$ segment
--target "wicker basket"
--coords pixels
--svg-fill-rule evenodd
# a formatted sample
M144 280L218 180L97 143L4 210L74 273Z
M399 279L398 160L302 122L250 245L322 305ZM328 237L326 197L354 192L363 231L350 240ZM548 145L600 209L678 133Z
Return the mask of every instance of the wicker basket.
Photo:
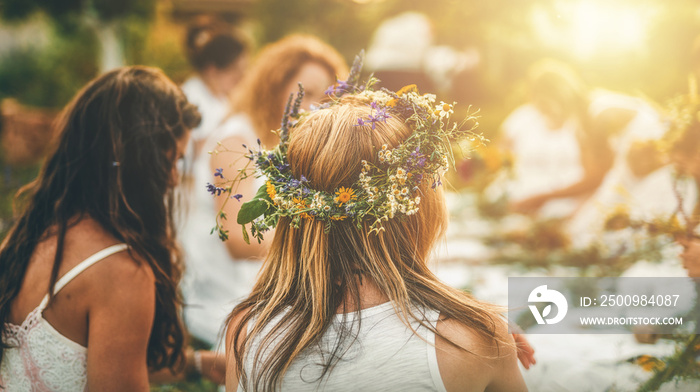
M58 113L55 111L24 106L12 99L5 99L0 104L1 125L0 130L0 140L3 152L3 159L6 163L14 165L29 165L34 164L41 160L45 155L54 135L53 123Z

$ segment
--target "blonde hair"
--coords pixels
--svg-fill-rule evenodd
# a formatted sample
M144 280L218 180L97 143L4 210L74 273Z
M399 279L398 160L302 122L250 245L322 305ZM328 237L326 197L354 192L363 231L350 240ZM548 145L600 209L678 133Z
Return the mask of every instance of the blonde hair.
M332 77L344 78L348 71L345 61L342 57L334 48L311 35L292 35L266 46L258 55L254 66L248 71L232 99L232 109L234 113L244 113L249 116L256 133L266 146L270 147L277 143L277 137L271 131L279 128L284 105L288 98L283 93L285 88L304 65L310 63L316 63L325 68Z
M442 188L433 191L426 180L421 186L422 198L419 211L414 215L384 221L384 231L370 234L370 222L364 222L359 229L354 223L342 221L327 230L324 222L304 219L298 229L291 228L288 218L280 218L271 247L258 280L249 297L235 308L230 317L241 316L241 321L233 331L232 347L242 385L253 390L273 390L278 389L287 369L303 350L319 341L339 310L344 314L348 312L348 303L360 304L360 284L357 278L358 271L373 282L392 301L397 314L410 329L410 320L416 320L437 334L435 328L424 321L420 308L433 309L440 312L441 317L455 319L497 344L505 340L497 336L496 328L499 316L497 307L476 300L466 293L443 284L428 268L427 261L434 245L444 234L448 221ZM341 186L350 186L358 180L362 159L377 164L377 147L386 144L393 148L409 136L411 131L399 116L393 114L385 123L377 122L375 131L369 127L356 127L357 119L371 114L369 102L358 97L348 97L338 104L311 114L291 131L288 158L294 178L307 177L310 188L331 192ZM344 342L354 339L353 328L341 323L340 336L324 368L323 375L327 374L342 355ZM253 356L255 365L250 374L245 374L243 365L245 356ZM261 333L276 315L285 314L266 336ZM261 339L257 352L248 352L251 341L257 337ZM241 329L254 319L244 340L239 339Z

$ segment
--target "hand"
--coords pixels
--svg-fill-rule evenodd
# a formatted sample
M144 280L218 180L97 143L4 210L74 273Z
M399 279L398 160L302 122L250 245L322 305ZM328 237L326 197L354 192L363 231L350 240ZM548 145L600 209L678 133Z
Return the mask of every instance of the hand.
M225 361L225 357L222 353L200 350L201 364L201 376L219 385L224 385L225 381L226 366Z
M535 212L543 206L550 199L545 195L537 195L525 199L520 201L511 203L510 208L513 212L524 214L531 214Z
M536 364L536 361L534 357L534 349L523 335L518 333L513 333L512 335L516 344L518 358L522 365L527 369L532 365Z

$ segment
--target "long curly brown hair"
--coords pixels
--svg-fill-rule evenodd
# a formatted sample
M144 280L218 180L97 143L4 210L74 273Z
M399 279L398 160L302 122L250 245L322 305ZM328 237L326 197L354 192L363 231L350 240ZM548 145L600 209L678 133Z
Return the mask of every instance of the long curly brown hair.
M341 55L332 47L313 36L296 34L287 37L263 48L256 58L254 65L244 78L232 99L232 113L244 113L248 115L258 136L266 146L271 147L277 143L276 136L270 131L280 128L280 120L283 115L284 104L288 98L281 93L305 64L310 63L317 63L326 69L330 75L342 78L347 74L347 65Z
M57 124L58 138L54 150L46 160L37 179L18 192L18 201L24 201L22 211L0 249L0 326L8 320L11 305L20 290L30 259L38 243L51 232L57 236L57 246L51 273L49 293L53 293L62 258L66 233L70 222L79 217L90 217L117 239L127 244L134 259L146 261L154 272L156 280L156 311L148 346L147 364L154 370L167 367L174 369L184 364L183 344L185 335L179 316L181 303L178 288L181 271L179 253L176 246L172 212L174 203L172 175L175 163L176 142L200 122L200 116L195 106L191 105L179 88L158 69L136 66L117 69L100 76L82 89L64 110ZM0 361L6 347L3 343L0 347Z

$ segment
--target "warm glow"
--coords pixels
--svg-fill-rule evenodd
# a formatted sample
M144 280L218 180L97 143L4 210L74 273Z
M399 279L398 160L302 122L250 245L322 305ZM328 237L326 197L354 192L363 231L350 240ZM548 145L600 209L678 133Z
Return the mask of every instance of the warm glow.
M579 58L587 59L603 53L632 52L643 50L646 43L649 23L655 11L647 5L633 2L626 2L610 0L560 0L552 9L535 8L532 15L532 20L535 30L545 44L567 49Z

